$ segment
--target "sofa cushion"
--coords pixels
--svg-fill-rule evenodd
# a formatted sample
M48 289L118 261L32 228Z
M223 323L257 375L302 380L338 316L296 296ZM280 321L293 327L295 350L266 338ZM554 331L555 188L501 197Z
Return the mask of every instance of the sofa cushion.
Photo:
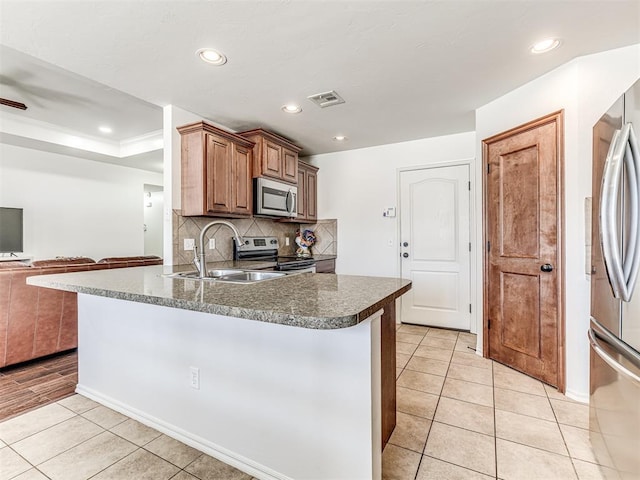
M117 266L124 266L121 264L125 263L127 267L128 266L162 265L162 258L157 256L129 256L127 257L109 257L101 259L96 263L101 264L111 264L110 268L114 268L116 264L120 264Z
M86 257L56 257L55 259L39 260L31 262L33 267L42 267L64 265L91 264L96 263L93 259Z

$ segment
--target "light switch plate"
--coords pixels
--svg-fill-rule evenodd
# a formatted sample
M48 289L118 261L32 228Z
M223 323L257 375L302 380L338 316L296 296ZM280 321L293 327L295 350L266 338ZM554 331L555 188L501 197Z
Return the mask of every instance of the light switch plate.
M211 238L209 241L209 249L213 250L214 248L215 250L216 246L215 238Z
M194 239L186 238L184 240L184 250L186 251L190 250L194 250L195 246L195 241Z
M395 217L396 215L396 208L394 207L388 207L383 210L383 217Z

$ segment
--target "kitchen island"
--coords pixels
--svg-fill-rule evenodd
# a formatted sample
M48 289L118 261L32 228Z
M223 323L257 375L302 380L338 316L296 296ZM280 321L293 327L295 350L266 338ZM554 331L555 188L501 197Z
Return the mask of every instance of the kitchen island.
M77 391L261 479L379 479L381 475L381 451L395 424L395 299L410 289L410 281L400 279L305 273L244 285L166 277L172 268L157 266L33 277L28 280L29 284L78 292L79 344L79 380Z

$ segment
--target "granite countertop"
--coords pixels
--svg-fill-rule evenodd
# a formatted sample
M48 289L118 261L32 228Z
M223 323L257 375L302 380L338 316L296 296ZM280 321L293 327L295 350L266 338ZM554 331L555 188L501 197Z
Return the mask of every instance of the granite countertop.
M194 270L190 265L174 266L152 266L90 271L28 277L27 283L32 285L138 302L312 329L338 329L356 325L411 288L411 282L405 279L395 278L306 273L286 276L252 284L236 284L162 276L177 271ZM230 261L209 263L207 268L268 268L267 262Z

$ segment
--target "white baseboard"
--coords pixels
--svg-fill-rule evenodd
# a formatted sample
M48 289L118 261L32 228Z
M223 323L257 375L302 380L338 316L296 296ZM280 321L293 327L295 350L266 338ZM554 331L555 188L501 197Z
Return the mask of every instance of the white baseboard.
M579 402L588 404L589 402L589 395L585 394L582 392L578 392L567 389L565 392L565 396L569 397L570 398Z

